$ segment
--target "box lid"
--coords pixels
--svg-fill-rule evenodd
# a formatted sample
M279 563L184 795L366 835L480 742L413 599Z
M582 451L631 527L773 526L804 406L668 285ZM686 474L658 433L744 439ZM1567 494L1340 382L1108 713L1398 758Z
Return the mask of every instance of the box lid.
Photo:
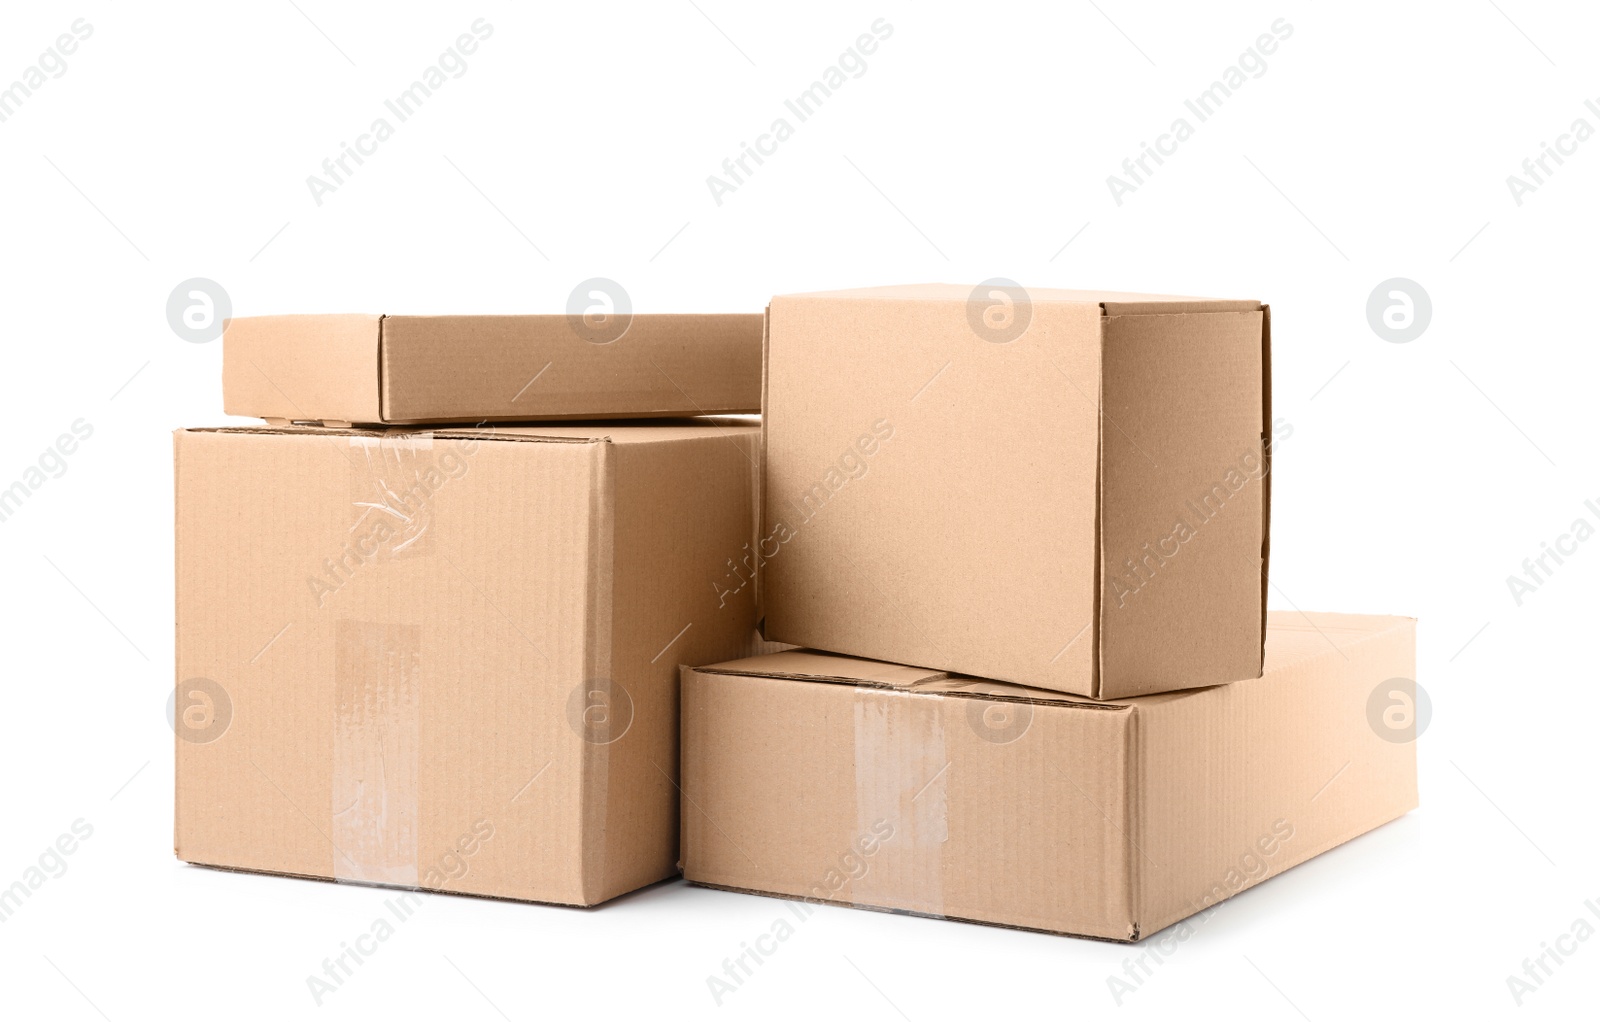
M327 424L511 421L529 419L647 417L758 412L763 318L758 314L639 314L627 318L619 335L597 338L573 317L562 315L482 315L417 316L338 314L246 317L230 320L224 335L224 404L228 414Z

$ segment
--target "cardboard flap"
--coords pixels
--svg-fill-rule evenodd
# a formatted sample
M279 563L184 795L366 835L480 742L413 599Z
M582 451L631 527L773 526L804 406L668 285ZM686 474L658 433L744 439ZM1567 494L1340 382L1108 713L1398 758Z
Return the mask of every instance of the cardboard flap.
M652 444L688 441L703 442L709 437L734 438L759 430L759 420L754 417L729 416L678 420L595 422L581 422L569 424L543 423L536 425L487 425L476 427L439 427L428 431L440 436L471 436L485 439L567 441L607 441L619 444Z
M407 439L422 440L427 438L528 443L615 443L624 445L703 442L710 438L719 438L734 444L739 450L759 428L759 424L746 420L728 420L720 423L685 423L681 425L612 423L523 426L487 426L480 428L345 427L331 428L306 425L215 427L194 427L178 432L207 432L290 436L355 437L401 441ZM707 425L715 425L715 430L707 431Z
M909 688L921 682L947 677L944 672L862 659L814 650L796 649L696 668L700 673L756 676L804 680L867 684L893 688Z
M371 314L275 316L235 318L227 323L223 339L223 378L224 410L227 414L293 421L383 422L379 391L379 364L383 317Z
M1123 709L1121 704L1088 701L1065 693L1002 682L950 674L940 671L875 661L810 649L796 649L695 668L702 675L716 674L880 687L921 693L971 697L1003 702L1079 706L1095 709Z
M1111 299L1100 302L1107 316L1146 315L1163 315L1220 312L1251 312L1260 311L1264 308L1260 302L1252 300L1232 300L1170 296L1130 296L1124 299Z

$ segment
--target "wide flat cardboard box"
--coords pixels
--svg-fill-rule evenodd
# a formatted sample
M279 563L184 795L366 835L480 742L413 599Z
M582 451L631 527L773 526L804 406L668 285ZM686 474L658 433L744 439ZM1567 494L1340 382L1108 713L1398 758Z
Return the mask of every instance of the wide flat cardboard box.
M1408 617L1270 614L1265 676L1222 686L1106 702L1075 700L1063 694L814 652L790 651L683 671L683 870L693 883L790 898L885 909L1118 941L1138 941L1416 807L1415 722L1405 717L1414 697L1414 621Z
M290 315L230 319L223 336L225 412L280 422L313 422L327 425L472 422L663 417L759 412L762 323L761 314L682 315L641 313L598 335L583 320L563 315L442 316Z
M1259 674L1268 554L1269 311L1259 302L1110 293L919 285L777 297L769 305L764 426L765 461L760 544L764 635L777 641L1103 698L1215 684Z
M752 593L719 601L710 576L748 541L754 518L753 422L553 426L417 431L226 429L176 432L176 855L185 861L227 868L590 906L677 873L678 664L747 654L755 634Z

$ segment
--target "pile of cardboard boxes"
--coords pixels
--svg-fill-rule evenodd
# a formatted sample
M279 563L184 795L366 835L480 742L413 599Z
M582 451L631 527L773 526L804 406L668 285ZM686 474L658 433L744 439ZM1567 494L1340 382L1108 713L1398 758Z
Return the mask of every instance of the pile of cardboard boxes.
M672 875L726 889L1135 941L1415 807L1412 619L1266 611L1271 447L1293 430L1270 414L1269 310L1257 301L928 285L776 297L764 316L639 316L601 328L566 317L274 316L232 321L224 338L225 407L264 426L177 432L177 856L201 865L591 906Z

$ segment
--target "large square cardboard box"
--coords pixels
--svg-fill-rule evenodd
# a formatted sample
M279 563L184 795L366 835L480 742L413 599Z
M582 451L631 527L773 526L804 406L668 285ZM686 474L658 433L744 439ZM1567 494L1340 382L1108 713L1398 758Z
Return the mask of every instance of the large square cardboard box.
M176 433L176 855L187 862L247 870L588 906L675 874L677 857L678 665L748 652L755 631L752 594L719 600L710 577L747 542L753 525L753 423L409 431L184 430Z
M1414 623L1410 618L1273 614L1268 628L1266 674L1224 686L1105 702L834 655L792 651L683 671L683 869L698 884L805 900L901 911L1119 941L1138 941L1416 807Z
M1106 699L1257 676L1261 662L1268 531L1269 315L1262 303L1113 293L918 285L773 298L769 307L762 532L764 634L777 641Z
M328 425L515 421L711 415L760 411L761 314L682 315L643 314L614 319L605 330L576 315L420 316L372 315L292 315L236 318L227 323L223 339L225 412L280 422L314 422Z

